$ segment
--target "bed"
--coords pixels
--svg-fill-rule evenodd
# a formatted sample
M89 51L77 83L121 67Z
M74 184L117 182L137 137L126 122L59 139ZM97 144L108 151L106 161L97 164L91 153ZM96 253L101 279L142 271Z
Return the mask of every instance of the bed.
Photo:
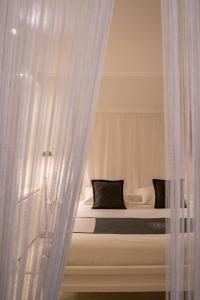
M164 219L169 217L169 209L155 209L150 206L137 204L125 210L103 210L94 210L88 205L79 204L78 210L68 258L65 269L64 280L62 286L62 292L129 292L152 291L166 291L166 275L167 267L165 262L169 236L168 234L141 234L137 232L137 234L125 234L102 233L93 234L95 222L98 218L119 219L127 220L132 218L137 219Z

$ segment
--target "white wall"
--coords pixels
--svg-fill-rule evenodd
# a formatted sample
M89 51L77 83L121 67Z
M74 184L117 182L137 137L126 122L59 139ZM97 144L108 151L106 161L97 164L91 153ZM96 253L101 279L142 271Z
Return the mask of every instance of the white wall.
M99 99L98 111L145 111L163 111L162 70L162 46L161 23L160 0L116 0L114 10L107 50Z

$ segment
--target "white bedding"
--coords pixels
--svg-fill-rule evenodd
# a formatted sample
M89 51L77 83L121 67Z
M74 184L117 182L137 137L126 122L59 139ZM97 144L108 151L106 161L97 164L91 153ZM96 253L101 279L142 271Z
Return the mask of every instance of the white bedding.
M151 207L153 206L143 205L136 205L126 209L92 209L91 206L87 205L79 204L79 206L77 212L77 218L81 218L85 217L90 218L94 217L105 218L165 218L169 217L169 210L167 209L156 209Z
M165 252L167 246L168 234L144 235L137 234L135 235L105 234L107 235L99 234L89 234L75 233L72 238L68 260L68 265L73 266L121 266L144 265L164 265L166 256Z
M166 252L169 236L166 234L154 234L156 235L148 234L130 234L126 235L116 234L111 234L73 233L68 260L68 265L73 266L118 266L141 265L165 265ZM97 217L112 218L161 218L169 217L169 209L158 209L148 208L144 205L137 208L131 208L123 210L101 209L91 209L91 206L85 205L79 205L77 216L79 218L90 218L89 225L92 233L94 223L93 218ZM82 226L81 223L79 225L77 221L76 226Z

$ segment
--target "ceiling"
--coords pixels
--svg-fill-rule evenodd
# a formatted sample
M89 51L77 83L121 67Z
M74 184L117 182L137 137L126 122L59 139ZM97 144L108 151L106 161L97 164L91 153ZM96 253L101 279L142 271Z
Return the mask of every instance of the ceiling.
M160 0L116 0L111 25L104 66L103 74L98 105L98 111L104 111L155 112L159 112L163 110L162 78L162 48L161 25Z

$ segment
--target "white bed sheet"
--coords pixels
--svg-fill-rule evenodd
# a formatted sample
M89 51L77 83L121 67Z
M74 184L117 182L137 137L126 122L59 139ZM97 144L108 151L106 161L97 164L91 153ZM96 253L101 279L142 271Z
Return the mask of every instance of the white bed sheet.
M165 218L169 217L170 212L169 209L156 209L151 207L153 206L143 205L138 205L138 204L132 207L130 207L126 209L92 209L90 205L79 204L76 217L79 218L83 218L85 217L90 218L94 217L103 218Z

